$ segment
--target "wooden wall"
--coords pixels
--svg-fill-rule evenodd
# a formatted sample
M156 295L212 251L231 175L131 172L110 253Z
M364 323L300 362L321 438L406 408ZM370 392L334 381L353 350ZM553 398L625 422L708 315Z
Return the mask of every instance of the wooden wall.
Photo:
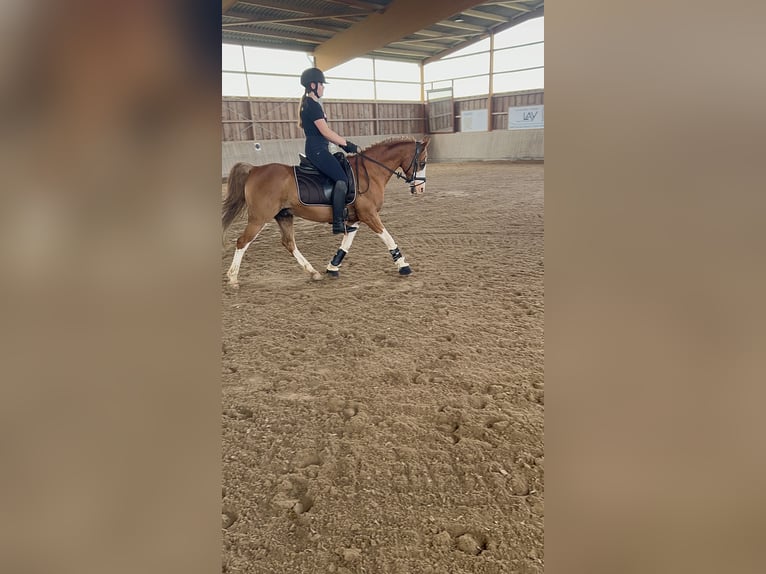
M544 90L529 90L511 93L495 94L492 98L492 130L506 130L508 126L508 108L533 105L544 105ZM463 110L487 109L487 96L456 99L454 108L455 116L455 131L460 131L460 117Z
M223 98L222 103L222 141L257 141L273 139L289 139L304 138L303 132L298 126L298 99L238 98ZM323 103L330 127L344 136L386 136L390 134L425 133L424 106L417 102L369 102L336 100Z
M400 134L449 133L460 131L460 116L463 110L486 109L488 96L479 96L459 99L430 102L431 110L426 109L428 105L417 102L353 101L337 100L323 102L330 127L344 136L384 136ZM298 126L298 110L299 100L294 98L223 98L222 103L222 142L303 139L303 132ZM542 105L544 101L544 90L531 90L520 92L497 94L492 96L492 130L507 130L507 113L510 106ZM427 113L431 113L432 121L427 121ZM450 107L454 113L453 118L449 118Z

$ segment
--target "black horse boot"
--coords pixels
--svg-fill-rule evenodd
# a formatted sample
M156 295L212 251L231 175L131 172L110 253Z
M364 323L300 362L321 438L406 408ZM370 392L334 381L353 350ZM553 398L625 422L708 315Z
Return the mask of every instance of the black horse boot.
M339 180L334 185L331 197L332 201L333 225L332 230L333 234L341 234L346 232L346 228L344 220L345 200L348 188L346 182Z

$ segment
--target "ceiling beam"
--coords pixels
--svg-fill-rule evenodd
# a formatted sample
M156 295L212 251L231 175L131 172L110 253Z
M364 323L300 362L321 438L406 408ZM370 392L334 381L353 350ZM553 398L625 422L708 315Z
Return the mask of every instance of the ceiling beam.
M509 0L504 0L500 1L492 1L483 3L484 6L500 6L505 8L527 12L532 10L532 8L525 6L529 3L522 0L515 1Z
M258 45L251 43L261 37L266 38L271 38L279 40L284 40L288 39L293 41L309 43L315 45L321 45L327 38L323 36L310 36L305 34L291 33L283 31L279 32L247 31L249 30L232 30L232 32L242 34L248 38L250 43L247 41L242 41L246 45Z
M529 12L533 9L523 5L516 5L516 3L508 2L500 2L496 5L509 9L524 12Z
M325 18L319 18L315 16L308 16L292 18L280 18L261 20L256 20L251 16L248 18L243 18L244 21L223 23L222 26L225 27L237 26L246 24L253 25L274 24L278 24L294 22L310 22ZM340 28L334 28L332 32L338 32ZM304 27L315 27L311 24L308 24ZM329 29L326 25L323 29ZM348 16L346 15L340 15L339 17L344 16Z
M305 14L310 14L312 13L294 6L290 6L287 2L282 2L274 0L252 0L250 1L236 1L233 3L237 3L243 6L247 6L255 8L268 8L283 11ZM244 13L241 9L235 12Z
M464 22L459 22L451 20L444 20L433 23L435 26L439 26L471 31L473 32L482 33L487 31L487 27L478 26Z
M458 13L465 9L471 8L481 4L481 1L471 0L443 0L437 4L430 2L414 2L410 0L393 0L383 13L373 13L365 19L323 43L314 52L316 65L322 69L327 70L356 57L361 56Z
M388 49L408 54L409 56L422 59L427 57L436 50L444 49L444 46L438 46L433 48L405 45L403 46L396 43L392 43L387 45L383 48L378 49L377 51Z
M469 16L474 18L488 20L498 22L506 22L509 20L502 16L492 13L476 10L469 10L471 9L462 11L463 15Z
M266 8L310 15L312 12L304 8L306 7L299 7L294 5L289 2L281 0L246 0L235 2L242 6L246 6L256 8Z
M296 15L310 16L323 19L338 18L350 16L357 16L366 17L370 11L359 11L351 13L352 7L346 7L346 10L340 11L334 13L326 9L319 11L312 11L292 6L280 1L273 1L258 0L250 2L237 2L240 4L254 7L255 8L267 8ZM225 14L228 16L249 19L253 19L256 14L238 9L231 9Z
M369 53L374 54L379 54L383 55L394 56L397 58L401 57L406 58L419 62L423 59L423 55L406 50L398 50L386 47L387 48L380 48Z
M425 59L422 64L427 64L441 59L468 46L486 38L491 34L495 34L513 27L525 21L544 16L544 7L541 3L534 11L521 14L510 21L491 28L490 32L485 33L480 35L471 37L465 41L435 55Z
M544 16L544 4L540 2L533 10L513 17L509 23L500 25L496 27L493 27L493 32L499 32L519 24L528 20Z
M431 30L427 29L422 29L424 30L419 30L413 33L412 36L423 36L431 38L436 37L441 37L445 35L445 33Z
M333 3L343 7L343 13L332 13L332 9L324 8L320 10L315 9L311 10L304 7L298 7L283 0L258 0L236 1L234 3L255 8L267 8L277 10L283 12L288 12L300 15L313 16L324 19L332 19L336 18L345 21L349 14L344 13L355 7L345 3ZM238 10L231 10L226 13L227 16L240 17L247 19L252 19L255 14ZM362 6L358 6L359 11L350 15L356 17L366 17L374 8L370 6Z
M444 36L440 38L419 39L399 40L390 44L391 45L412 45L416 47L419 46L423 48L430 49L447 48L454 44L455 38L452 36Z
M374 2L361 1L349 0L324 0L328 3L354 7L369 11L382 11L386 9L385 5Z

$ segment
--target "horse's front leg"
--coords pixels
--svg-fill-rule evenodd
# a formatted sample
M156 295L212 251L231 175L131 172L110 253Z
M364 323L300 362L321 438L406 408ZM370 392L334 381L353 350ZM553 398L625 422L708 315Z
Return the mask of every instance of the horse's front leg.
M326 271L331 277L339 277L339 268L345 256L349 251L354 239L359 224L358 223L353 226L349 227L349 232L344 235L341 245L333 258L327 266Z
M408 275L411 273L411 269L409 265L405 260L404 256L401 253L396 243L385 227L382 232L377 234L386 245L392 258L398 269L399 275Z
M409 275L411 272L411 268L400 251L395 241L388 231L384 227L378 216L375 218L367 223L367 224L385 244L389 251L393 260L397 266L400 275Z

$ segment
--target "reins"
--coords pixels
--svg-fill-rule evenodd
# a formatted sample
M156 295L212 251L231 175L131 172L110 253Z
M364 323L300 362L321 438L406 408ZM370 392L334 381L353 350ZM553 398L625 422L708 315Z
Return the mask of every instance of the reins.
M415 153L410 164L409 168L412 168L412 177L408 177L400 172L399 171L393 170L381 162L373 158L368 156L361 152L357 152L357 156L361 158L361 164L368 180L368 188L364 192L359 190L360 195L369 191L369 184L370 180L368 171L364 163L365 159L370 161L382 167L390 173L394 175L399 179L403 179L406 183L410 185L411 189L415 187L417 181L426 182L426 177L417 177L417 160L422 148L422 143L418 141L415 142L416 146Z

